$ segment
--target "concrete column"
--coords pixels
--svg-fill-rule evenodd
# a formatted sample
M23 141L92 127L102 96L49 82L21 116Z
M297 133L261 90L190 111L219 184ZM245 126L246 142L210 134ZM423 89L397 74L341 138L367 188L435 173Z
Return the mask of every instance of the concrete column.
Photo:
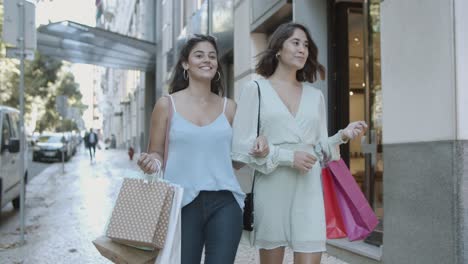
M327 7L327 0L293 0L293 21L305 25L308 29L312 37L318 48L318 60L328 71L328 55L327 57L328 48ZM324 81L319 80L314 83L314 87L321 89L325 97L325 101L328 101L327 95L328 85L327 79L323 80Z
M234 98L238 98L241 90L245 83L255 78L259 78L255 74L255 68L257 61L257 55L267 47L267 38L266 34L260 33L251 33L250 24L251 26L251 0L245 0L243 1L238 1L235 5L233 17L240 19L234 19L234 94ZM241 52L235 52L237 51L243 51Z
M436 0L394 0L381 2L381 41L383 98L384 179L384 248L383 257L384 263L467 263L464 242L467 238L466 232L467 200L464 194L468 188L468 142L468 138L467 103L467 34L461 29L468 21L460 15L467 12L467 1L457 0L440 1Z
M457 136L459 140L468 140L468 31L466 27L468 24L468 18L466 14L468 11L468 1L464 0L454 0L455 43L456 84L457 104Z
M144 116L143 127L145 135L144 140L141 140L141 148L142 152L147 150L149 135L151 115L155 104L156 102L156 97L155 90L153 89L146 89L145 91L144 98L145 114ZM146 87L154 87L156 82L154 78L154 74L155 73L151 72L150 73L146 73L146 77L145 79L146 83Z

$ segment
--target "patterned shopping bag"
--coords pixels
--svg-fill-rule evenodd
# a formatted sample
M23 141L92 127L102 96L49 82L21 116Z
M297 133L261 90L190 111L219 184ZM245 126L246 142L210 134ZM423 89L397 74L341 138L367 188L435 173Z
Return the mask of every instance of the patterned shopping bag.
M167 233L174 192L174 187L168 183L163 181L157 181L149 182L142 179L124 179L124 180L110 218L106 234L110 238L116 242L136 247L150 249L159 248L163 248Z

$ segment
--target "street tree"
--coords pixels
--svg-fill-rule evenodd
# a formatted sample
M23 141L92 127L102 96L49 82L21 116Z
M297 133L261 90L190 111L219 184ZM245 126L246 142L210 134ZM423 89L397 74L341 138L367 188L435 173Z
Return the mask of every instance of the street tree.
M68 98L68 105L75 107L82 113L86 108L81 101L82 95L72 73L68 69L68 65L59 60L45 56L36 51L34 61L25 61L25 119L26 123L37 123L36 127L39 131L50 130L55 130L62 128L59 123L60 117L55 107L55 98L59 95L66 95ZM0 37L0 104L18 108L19 106L19 81L20 73L18 60L6 58L6 45ZM3 29L3 17L4 13L3 4L4 0L0 0L0 33ZM74 122L65 120L62 122ZM73 125L69 125L66 127L73 127Z

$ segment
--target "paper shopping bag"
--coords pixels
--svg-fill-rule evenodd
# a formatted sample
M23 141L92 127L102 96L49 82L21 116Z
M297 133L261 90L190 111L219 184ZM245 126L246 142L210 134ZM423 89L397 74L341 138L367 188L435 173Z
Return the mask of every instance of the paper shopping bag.
M102 256L103 256L110 260L114 263L121 264L149 264L154 262L158 254L158 250L150 251L145 251L124 245L114 242L110 239L104 235L94 240L93 243Z
M183 188L177 185L173 185L174 189L174 193L171 211L169 219L169 223L167 235L166 240L164 247L160 250L159 254L154 264L180 263L181 263L181 217L183 190Z
M152 249L157 248L163 248L167 232L169 221L169 217L174 193L174 189L169 183L162 181L146 181L142 179L130 179L128 178L124 180L110 218L106 234L110 238L114 241L135 247Z
M326 229L327 239L334 239L346 237L346 233L345 228L338 201L336 195L336 188L334 183L332 174L329 168L322 168L322 181L324 201L325 214L326 222Z
M351 241L363 239L369 235L374 230L378 223L378 219L355 180L348 168L343 160L329 162L327 165L332 173L334 182L336 187L336 192L348 239Z

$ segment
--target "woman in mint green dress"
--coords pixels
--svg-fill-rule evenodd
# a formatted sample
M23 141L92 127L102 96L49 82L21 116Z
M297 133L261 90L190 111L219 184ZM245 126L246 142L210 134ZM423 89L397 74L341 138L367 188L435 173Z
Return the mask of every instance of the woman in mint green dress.
M329 138L327 131L326 106L322 92L311 84L317 80L317 74L323 77L326 69L317 62L317 48L305 27L299 24L289 23L281 25L273 34L267 49L260 57L256 70L264 79L257 80L261 93L260 135L267 138L269 145L269 154L263 158L249 155L249 151L256 138L257 124L258 100L257 86L253 81L244 86L237 102L238 106L233 125L233 138L232 157L235 161L247 164L257 170L254 195L255 221L253 243L260 251L261 264L271 264L282 263L284 255L284 247L290 247L294 252L294 260L296 264L305 264L320 263L321 253L326 250L326 225L321 180L321 162L340 159L339 145L363 133L367 127L365 123L361 121L351 123L344 129Z

